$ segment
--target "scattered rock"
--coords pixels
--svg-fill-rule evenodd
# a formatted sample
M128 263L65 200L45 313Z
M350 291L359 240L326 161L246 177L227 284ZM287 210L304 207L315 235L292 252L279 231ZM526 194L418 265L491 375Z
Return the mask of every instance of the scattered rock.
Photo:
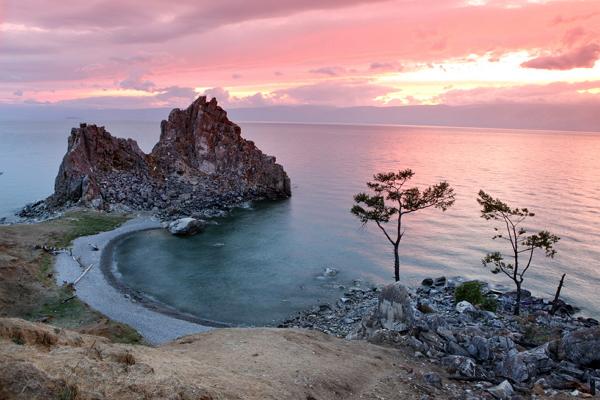
M424 381L429 385L436 388L440 389L443 387L442 380L441 376L438 373L434 372L428 372L423 375L423 377Z
M436 286L445 286L447 281L446 277L442 276L435 279L433 283L435 287Z
M434 280L431 278L426 278L422 281L422 285L428 287L430 287L434 285Z
M504 400L510 400L514 394L514 390L511 384L507 380L503 380L499 385L486 389L495 399Z

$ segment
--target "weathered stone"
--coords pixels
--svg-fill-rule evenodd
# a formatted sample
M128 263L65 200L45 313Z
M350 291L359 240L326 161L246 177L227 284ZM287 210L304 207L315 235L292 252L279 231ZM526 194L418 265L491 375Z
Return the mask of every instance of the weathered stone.
M433 283L434 286L442 286L446 285L447 280L446 277L442 276L435 279Z
M434 372L428 372L424 374L423 373L423 378L426 383L431 386L440 389L443 387L442 380L441 376L438 373Z
M514 390L511 384L506 380L505 380L498 385L487 389L487 390L495 399L504 400L510 400L514 394Z
M469 352L457 343L455 342L448 342L446 347L446 351L448 354L453 355L466 356L466 357L470 356Z
M556 363L549 357L547 344L533 349L514 354L509 353L502 362L497 364L496 373L500 376L512 379L515 382L524 382L534 378L541 374L550 372L556 367Z
M422 285L428 287L429 287L433 286L434 282L435 281L431 278L425 278L424 280L423 278Z
M469 302L465 300L464 300L457 303L455 308L457 312L461 313L470 312L475 312L476 310L474 306Z
M449 373L456 374L466 377L473 378L477 376L477 367L476 363L472 358L461 356L456 355L452 355L443 358L442 363L446 368Z
M551 350L559 360L567 360L581 367L587 367L596 368L600 367L600 340L600 326L581 329L566 333L560 340L553 342L550 346Z
M205 226L205 222L189 217L178 219L169 224L167 229L171 234L179 236L191 236L201 232Z
M363 318L360 325L353 332L347 336L350 339L367 339L373 336L376 331L383 329L398 332L404 332L410 328L414 322L414 316L408 293L405 287L401 284L397 282L394 284L388 285L384 287L379 295L377 306L374 310Z
M405 287L399 283L395 283L384 287L379 297L377 312L378 318L382 326L387 329L401 331L408 329L412 324L414 320L413 310L411 306L409 294Z
M560 390L573 389L580 387L581 385L577 379L573 376L557 372L552 372L546 379L547 384L552 388Z
M471 341L467 347L467 350L470 356L476 359L476 360L483 361L487 360L490 356L490 350L488 342L486 338L479 336L474 336Z
M161 122L161 137L150 154L145 154L134 140L115 138L102 127L84 124L72 129L67 150L56 178L54 194L47 199L45 204L54 209L74 204L108 209L117 203L137 209L150 209L155 206L166 211L177 213L179 209L185 208L189 211L206 207L206 202L220 205L262 198L284 198L291 195L290 181L282 167L275 162L275 158L264 154L252 142L242 138L239 126L228 120L226 112L218 106L215 98L208 102L205 97L199 97L186 110L173 109L167 121ZM193 185L200 182L207 190L191 194Z

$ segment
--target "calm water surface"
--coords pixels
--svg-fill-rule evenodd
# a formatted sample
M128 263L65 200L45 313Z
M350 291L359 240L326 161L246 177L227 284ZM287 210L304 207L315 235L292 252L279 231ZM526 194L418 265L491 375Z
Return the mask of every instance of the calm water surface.
M265 152L276 155L291 177L294 197L287 201L253 204L249 209L238 209L230 216L219 220L202 235L180 240L161 231L144 231L128 237L117 248L115 259L119 274L127 284L172 307L205 318L242 325L272 324L303 308L342 296L340 285L348 286L355 278L374 283L391 282L393 258L390 247L375 227L363 227L349 212L353 194L364 189L364 183L375 172L409 167L417 172L413 182L419 186L447 179L457 192L456 205L448 211L428 210L407 217L407 231L401 245L401 278L411 285L428 276L462 276L509 284L483 268L480 260L486 251L501 250L502 243L492 241L493 225L480 218L475 196L481 188L517 206L528 207L537 213L528 228L549 230L562 237L555 260L536 258L524 285L537 294L552 295L562 272L567 272L564 296L582 306L588 313L598 316L600 269L600 134L435 128L272 124L242 124L244 136L255 141ZM6 171L0 179L0 211L5 212L50 192L58 163L66 147L66 127L56 126L50 140L40 147L40 127L14 128L20 135L6 135L6 124L0 126L0 171ZM129 122L107 123L110 132L136 138L147 151L158 138L158 125ZM323 279L320 275L326 266L341 271L335 278ZM21 136L30 144L23 148ZM11 147L3 146L7 137Z

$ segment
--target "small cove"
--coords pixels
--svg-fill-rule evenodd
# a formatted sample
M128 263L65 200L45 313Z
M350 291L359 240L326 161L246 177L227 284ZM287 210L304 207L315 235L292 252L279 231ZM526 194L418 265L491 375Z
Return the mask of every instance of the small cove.
M592 151L600 150L599 136L556 132L519 132L467 129L260 124L248 124L243 132L269 154L276 154L292 178L293 197L287 201L254 203L250 208L239 208L197 237L180 239L160 230L133 233L116 247L115 258L118 270L125 284L170 307L199 317L241 326L274 325L295 312L338 299L355 280L378 284L392 281L391 250L376 228L362 226L349 213L353 194L364 189L364 183L372 172L410 166L417 172L415 184L422 185L446 178L457 190L457 204L446 213L431 209L407 219L407 234L401 245L401 275L404 282L412 286L429 276L462 276L509 286L509 282L483 268L480 261L486 251L498 249L502 244L491 240L493 226L480 218L475 196L480 187L510 202L531 207L537 214L530 229L548 229L562 236L558 256L552 260L539 257L527 277L525 286L534 293L550 297L562 272L567 272L568 284L563 291L564 297L580 306L589 314L598 298L593 288L600 280L594 266L600 255L592 240L600 236L597 223L600 192L599 169L589 167L599 162ZM332 278L320 277L326 267L336 268L340 273ZM573 191L573 187L587 187L587 192Z

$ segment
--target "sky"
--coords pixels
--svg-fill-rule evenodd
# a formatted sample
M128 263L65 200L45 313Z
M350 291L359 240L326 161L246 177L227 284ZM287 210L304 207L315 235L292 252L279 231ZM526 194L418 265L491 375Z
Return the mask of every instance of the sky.
M224 107L257 107L269 105L388 106L428 104L456 105L521 103L550 104L600 104L600 1L504 0L198 0L161 1L111 0L60 0L4 0L0 2L0 104L53 104L91 108L136 108L184 106L200 94L215 96Z

